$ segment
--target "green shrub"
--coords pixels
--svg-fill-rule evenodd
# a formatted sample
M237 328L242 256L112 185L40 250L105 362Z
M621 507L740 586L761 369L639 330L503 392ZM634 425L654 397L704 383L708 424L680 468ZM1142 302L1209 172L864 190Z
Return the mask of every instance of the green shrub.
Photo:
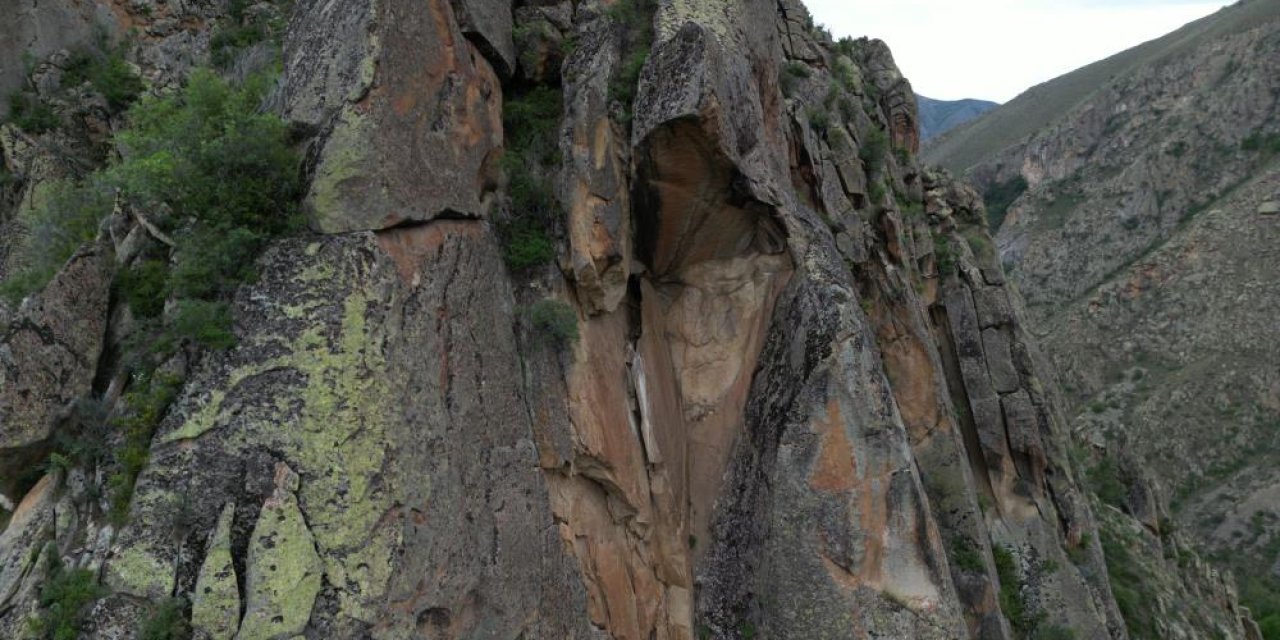
M815 106L808 109L807 114L810 126L817 135L821 136L825 136L831 125L831 120L829 112L825 109L820 107Z
M882 167L889 148L889 141L887 133L883 130L878 128L873 128L868 132L859 149L859 156L869 173L876 172Z
M781 89L785 97L794 97L796 91L803 80L811 77L811 72L808 66L803 63L793 61L787 63L783 68L782 72L779 79Z
M145 317L162 308L164 296L173 296L178 306L166 332L154 341L160 352L169 349L177 339L187 339L206 347L221 349L233 345L230 313L225 301L240 284L255 279L254 258L270 238L296 229L299 223L297 204L301 194L297 156L289 143L287 127L279 117L258 110L270 80L259 76L235 87L208 71L195 71L183 91L162 98L146 97L129 112L129 127L117 137L125 151L124 160L109 170L108 177L130 203L144 211L166 212L152 221L171 234L177 246L162 289L157 292L158 265L144 263L146 272L125 271L121 289L130 294L129 303L139 305Z
M966 538L958 538L952 541L951 550L951 561L962 570L973 573L982 573L985 569L981 554L974 542Z
M868 204L872 207L880 206L884 204L887 193L887 189L881 180L877 178L872 180L868 186Z
M232 319L229 305L224 301L188 300L179 300L169 330L169 335L175 338L186 339L205 347L217 350L225 350L235 345L235 338L232 332Z
M639 78L651 50L654 35L653 22L657 7L657 0L619 0L607 9L610 18L621 27L622 47L621 63L609 85L609 99L618 102L623 108L618 117L623 124L629 123Z
M1031 637L1035 640L1076 640L1077 636L1073 630L1054 624L1056 625L1043 625L1037 628L1035 632Z
M936 259L938 276L945 277L953 273L956 266L955 254L947 235L937 234L934 239L934 251Z
M95 91L104 97L113 111L123 110L136 100L145 88L143 83L125 59L125 46L108 48L104 38L96 49L83 49L73 54L62 77L62 86L73 87L89 82Z
M146 97L129 112L129 128L116 136L126 159L111 170L112 177L130 201L148 211L168 206L174 215L161 222L168 225L189 218L218 231L241 227L264 233L279 233L294 227L295 204L300 195L297 155L288 143L287 125L275 114L261 113L258 108L270 82L266 77L256 77L236 88L206 69L194 72L184 90L166 97Z
M82 181L58 181L45 186L42 202L31 210L30 218L26 220L28 235L17 249L20 268L0 286L0 294L15 302L37 291L50 281L71 256L86 242L96 237L101 220L111 212L114 202L114 191L99 179L93 177Z
M116 452L117 469L108 479L108 486L111 491L111 508L109 516L113 522L119 524L125 521L137 477L149 459L151 439L165 412L175 397L180 384L179 379L160 373L142 372L134 375L129 391L122 397L126 412L113 419L114 426L124 433L124 443Z
M536 266L551 263L555 258L555 248L546 231L528 221L524 220L500 225L499 234L502 239L505 263L514 271L521 271Z
M185 598L179 597L172 597L164 600L155 606L148 618L144 620L138 634L138 640L187 640L192 637L192 630L186 616L186 611L188 604Z
M1263 134L1260 130L1250 135L1243 140L1240 145L1242 150L1247 152L1271 154L1280 154L1280 133Z
M1146 592L1146 585L1149 578L1122 540L1105 528L1101 532L1101 541L1107 565L1108 575L1114 597L1132 638L1158 638L1154 617L1155 613L1147 603Z
M534 328L562 344L575 341L579 336L577 314L573 307L565 302L553 299L544 299L534 304L529 311L529 319Z
M210 299L229 296L241 282L252 282L256 276L253 260L267 239L265 235L247 227L236 226L223 231L213 226L200 226L186 235L175 251L174 265L168 279L167 291L178 297Z
M222 27L216 30L210 40L210 46L211 60L216 67L225 69L230 67L240 52L267 39L268 35L267 29L263 25L255 23L245 25L237 24Z
M27 133L39 134L58 127L62 122L49 104L36 95L24 92L17 92L10 95L8 120Z
M1119 468L1111 458L1105 458L1088 471L1087 478L1089 486L1102 502L1123 510L1128 510L1128 489L1120 477Z
M1239 593L1241 603L1249 608L1253 618L1257 621L1265 640L1280 640L1280 582L1272 578L1258 578L1254 577L1243 581Z
M1008 208L1029 189L1029 184L1020 174L1005 181L993 184L984 191L983 195L987 209L988 226L992 233L998 231L1007 216Z
M120 296L137 316L144 318L156 318L163 312L165 299L166 281L168 277L168 266L164 261L149 259L140 262L120 272L117 281L117 285Z
M1023 583L1012 551L999 545L992 545L993 557L1000 582L999 602L1002 610L1018 637L1033 637L1043 621L1044 614L1033 614L1030 610L1023 594Z
M46 559L49 569L49 578L40 590L39 599L41 611L33 626L37 636L51 640L74 640L79 637L89 605L106 594L105 589L97 583L95 573L86 569L69 569L63 565L54 546L47 547Z
M562 95L553 87L539 86L521 95L511 97L504 105L503 117L507 140L507 150L502 162L508 181L507 190L511 205L508 217L496 226L503 245L506 263L515 272L553 261L556 253L548 230L553 228L562 212L549 174L560 162L557 144L557 128L561 119Z

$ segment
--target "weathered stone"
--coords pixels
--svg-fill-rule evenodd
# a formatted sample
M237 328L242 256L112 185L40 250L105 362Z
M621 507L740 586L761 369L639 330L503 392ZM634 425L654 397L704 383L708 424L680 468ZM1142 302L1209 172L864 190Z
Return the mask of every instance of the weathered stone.
M485 56L500 76L509 78L516 68L516 53L512 38L513 23L512 18L512 2L508 0L451 0L461 31L471 39Z
M442 217L484 217L498 177L497 161L502 144L501 88L491 65L459 29L449 0L429 0L425 6L413 0L393 0L383 3L310 3L299 7L297 21L308 28L291 31L286 43L286 114L305 122L332 123L323 137L306 202L317 228L327 233L386 228L408 221L424 221Z
M0 611L15 611L20 615L0 615L0 630L5 637L20 638L27 630L25 617L36 610L38 591L43 572L41 566L45 545L55 539L54 509L59 482L54 475L46 475L32 488L13 512L4 530L0 532Z
M1000 393L1010 393L1019 389L1021 384L1018 374L1014 367L1008 337L1002 329L991 328L983 331L982 336L983 349L992 383L996 391Z
M974 289L972 293L978 318L979 328L984 329L1008 326L1014 322L1014 314L1007 294L1002 287L982 286Z
M296 491L300 488L298 475L281 462L276 468L275 490L263 505L260 516L251 534L246 562L245 593L245 614L236 638L240 640L263 640L300 634L310 619L311 611L321 587L324 569L310 530L299 507Z
M191 599L191 624L195 633L208 640L232 640L236 636L240 622L240 594L231 551L231 525L235 514L234 505L228 504L218 519L216 527L210 539Z
M1280 201L1269 201L1258 206L1257 213L1261 215L1275 215L1280 214Z
M28 464L34 463L48 446L59 419L68 413L73 402L87 395L95 374L105 335L113 266L106 249L90 244L77 253L42 291L26 300L0 338L0 412L0 494L10 494L15 488L14 483Z
M57 51L89 42L95 33L95 28L113 29L116 25L109 7L98 3L75 0L19 0L6 7L7 20L0 21L0 95L7 96L20 88L28 73L27 67L32 60L41 60ZM9 102L0 103L0 120L8 114Z

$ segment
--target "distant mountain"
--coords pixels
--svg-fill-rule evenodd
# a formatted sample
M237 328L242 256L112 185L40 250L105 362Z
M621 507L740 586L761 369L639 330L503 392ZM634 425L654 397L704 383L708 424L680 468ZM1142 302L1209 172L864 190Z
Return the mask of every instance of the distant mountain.
M1026 316L1060 379L1072 417L1071 430L1096 451L1122 451L1143 461L1174 499L1171 512L1151 519L1148 529L1163 533L1174 526L1194 540L1218 569L1231 569L1267 640L1280 640L1280 402L1280 289L1276 285L1280 253L1280 23L1280 0L1252 0L1232 5L1172 33L1033 88L1007 104L934 140L922 154L925 161L962 173L985 193L989 221L1005 271L1026 302ZM1133 514L1143 511L1129 499L1143 493L1120 482L1111 485L1110 502ZM1100 464L1085 473L1095 487L1108 481L1108 468ZM1173 637L1166 633L1134 633L1133 637Z
M917 95L920 120L921 140L925 141L942 134L958 126L970 121L999 106L998 103L983 100L967 99L952 101L937 100Z

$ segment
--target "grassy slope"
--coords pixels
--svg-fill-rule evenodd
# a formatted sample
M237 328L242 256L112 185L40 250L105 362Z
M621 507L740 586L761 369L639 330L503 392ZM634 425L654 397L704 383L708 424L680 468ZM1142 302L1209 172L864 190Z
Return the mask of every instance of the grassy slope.
M1249 29L1266 20L1280 18L1280 0L1243 0L1236 4L1187 25L1176 31L1032 88L1005 105L934 140L923 153L925 162L962 173L1042 129L1081 103L1111 79L1168 56L1186 51L1207 40Z

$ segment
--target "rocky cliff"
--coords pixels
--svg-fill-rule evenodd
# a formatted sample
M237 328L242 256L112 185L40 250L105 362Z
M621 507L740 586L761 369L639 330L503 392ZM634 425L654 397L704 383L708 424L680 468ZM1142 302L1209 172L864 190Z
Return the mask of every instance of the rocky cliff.
M1076 473L1052 376L1025 329L984 225L985 209L977 193L919 165L916 99L880 41L830 41L797 3L660 0L519 5L483 0L388 0L372 3L299 1L291 5L130 6L122 11L144 35L128 46L127 60L158 94L212 60L234 79L270 52L239 34L256 24L282 44L280 80L261 107L284 118L302 158L300 206L310 229L264 240L254 276L224 295L232 336L188 329L189 283L170 277L159 302L140 294L139 274L186 268L202 212L171 228L153 223L188 196L180 187L157 201L131 198L169 175L168 155L142 167L152 182L128 182L143 147L135 134L98 139L122 183L97 235L4 316L0 457L7 522L0 543L0 627L8 637L195 638L1128 638L1093 506ZM4 127L6 168L16 176L8 211L14 269L37 234L42 183L71 172L43 143L84 134L74 98L31 83L63 123L37 134ZM1197 607L1169 607L1165 637L1247 637L1252 623L1217 577L1180 572L1137 533L1126 557L1169 578L1159 593L1198 594ZM110 133L170 114L145 98L140 111L106 112ZM105 429L103 448L91 455L65 443ZM181 10L192 11L167 35L151 28ZM146 351L138 336L179 336ZM148 333L147 316L178 333ZM1138 522L1116 511L1117 528Z
M1279 228L1280 85L1273 70L1280 58L1280 5L1273 2L1242 2L1139 49L1094 66L1118 72L1090 85L1091 67L1045 85L1040 91L1065 97L1065 87L1088 88L1075 104L1063 99L1053 120L997 153L961 138L933 150L943 162L977 158L968 174L991 193L1000 192L1008 210L997 237L1001 257L1028 306L1028 325L1038 334L1064 385L1074 432L1096 452L1131 454L1132 461L1101 465L1096 484L1109 486L1110 502L1129 511L1144 511L1130 500L1145 490L1132 488L1125 467L1135 462L1148 468L1173 509L1160 529L1179 528L1222 569L1232 569L1252 604L1270 618L1268 638L1280 633L1276 487L1276 427L1280 420L1275 274ZM1009 114L993 111L983 129L1026 121L1026 105Z

